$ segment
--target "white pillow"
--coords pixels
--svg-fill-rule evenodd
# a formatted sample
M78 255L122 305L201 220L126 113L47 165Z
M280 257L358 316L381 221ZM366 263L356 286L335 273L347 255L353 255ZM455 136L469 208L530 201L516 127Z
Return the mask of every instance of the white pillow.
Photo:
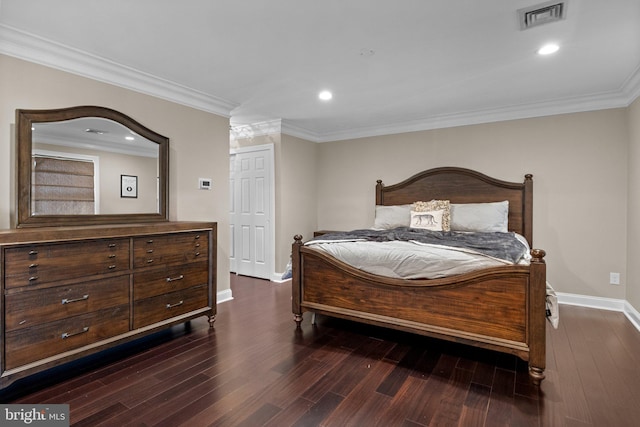
M373 228L376 229L389 229L399 227L409 227L411 219L410 213L411 211L411 204L405 205L394 205L390 206L376 205L375 212L375 218Z
M411 211L411 220L410 227L413 228L424 229L434 231L443 231L443 222L444 208L439 210L425 211Z
M485 203L455 204L450 204L450 227L452 231L498 232L508 232L508 210L509 212L508 200L503 202Z

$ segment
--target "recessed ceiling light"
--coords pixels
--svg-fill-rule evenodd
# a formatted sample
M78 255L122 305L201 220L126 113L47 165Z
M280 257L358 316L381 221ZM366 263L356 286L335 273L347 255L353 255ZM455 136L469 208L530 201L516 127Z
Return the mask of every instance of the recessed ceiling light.
M537 53L541 55L547 55L552 54L558 51L559 50L559 46L557 44L551 43L543 46L539 49L538 49Z
M136 139L132 136L125 136L125 139L128 141L132 141Z
M318 94L319 99L326 101L332 99L332 94L330 91L326 90L322 91Z

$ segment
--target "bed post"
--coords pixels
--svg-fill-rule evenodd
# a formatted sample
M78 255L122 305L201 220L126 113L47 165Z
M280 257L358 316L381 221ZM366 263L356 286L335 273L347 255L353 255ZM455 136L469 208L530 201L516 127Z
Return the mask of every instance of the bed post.
M526 238L532 248L533 242L533 233L532 229L533 221L533 174L526 174L524 184L523 211L523 230L522 235Z
M301 270L300 249L302 245L302 241L303 237L300 235L294 235L294 242L292 245L292 311L294 315L294 320L299 328L303 318L301 308Z
M382 188L383 190L384 184L383 185L382 180L379 179L377 180L376 189L376 205L382 205L383 203L383 193Z
M544 372L546 365L546 264L544 258L546 254L544 250L538 249L532 249L531 252L532 257L530 267L529 299L530 303L529 312L529 374L534 384L539 385L541 381L545 378Z

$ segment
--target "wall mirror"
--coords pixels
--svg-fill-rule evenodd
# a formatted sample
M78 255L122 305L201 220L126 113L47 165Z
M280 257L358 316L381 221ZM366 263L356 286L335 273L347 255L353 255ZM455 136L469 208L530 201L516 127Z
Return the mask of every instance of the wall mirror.
M149 129L122 113L105 107L81 106L54 110L16 110L17 144L17 195L16 228L73 225L89 225L168 221L168 165L169 139Z

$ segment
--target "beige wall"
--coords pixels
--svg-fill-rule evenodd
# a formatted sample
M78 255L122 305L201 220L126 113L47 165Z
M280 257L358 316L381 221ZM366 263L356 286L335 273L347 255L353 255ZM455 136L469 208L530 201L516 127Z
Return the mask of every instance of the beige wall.
M229 289L229 238L228 234L229 190L229 119L128 90L2 55L0 55L0 228L7 228L11 226L10 216L14 209L15 155L14 144L15 108L30 109L58 108L82 105L99 105L119 110L157 132L170 138L170 155L169 212L171 220L197 220L218 221L218 291ZM209 191L198 190L198 177L212 178L213 188Z
M640 100L630 108L598 111L317 144L283 134L253 143L274 143L276 172L276 271L283 271L289 257L292 235L303 234L307 239L315 229L347 229L371 226L373 221L374 187L377 178L390 185L424 169L446 165L468 167L505 180L520 181L526 172L534 175L534 246L547 250L549 281L561 292L629 300L636 309L640 308L640 267L634 261L640 254L640 221L636 221L640 211L640 124ZM209 220L218 222L218 291L229 289L229 252L228 194L229 160L228 119L92 80L0 55L0 228L9 228L14 207L14 116L16 108L53 108L90 104L106 106L121 111L171 139L170 160L170 216L172 220ZM210 191L197 190L198 177L212 178L214 188ZM622 286L608 285L611 271L622 273Z
M628 213L628 259L627 292L626 299L636 310L640 311L640 262L637 261L640 259L640 97L628 108L629 138L629 154L628 158L629 182L628 202L629 206Z
M317 229L318 219L317 221L318 204L317 183L318 177L324 175L317 165L317 154L321 145L287 135L282 134L281 170L280 197L280 210L277 221L278 227L276 236L277 244L277 254L276 259L278 271L283 271L290 258L294 234L301 234L307 239L312 237L312 232Z
M309 238L316 227L317 219L316 168L317 144L284 134L276 133L231 141L231 148L235 149L243 147L268 144L274 144L275 214L275 273L283 273L290 258L294 234L302 234Z
M527 172L534 175L534 246L547 250L548 280L560 292L625 299L625 286L609 285L609 272L621 272L623 284L627 282L627 166L628 130L626 108L503 122L326 143L318 145L318 228L347 229L372 226L373 222L375 197L374 190L376 180L381 179L388 185L396 183L422 170L443 166L467 167L506 181L521 181Z

